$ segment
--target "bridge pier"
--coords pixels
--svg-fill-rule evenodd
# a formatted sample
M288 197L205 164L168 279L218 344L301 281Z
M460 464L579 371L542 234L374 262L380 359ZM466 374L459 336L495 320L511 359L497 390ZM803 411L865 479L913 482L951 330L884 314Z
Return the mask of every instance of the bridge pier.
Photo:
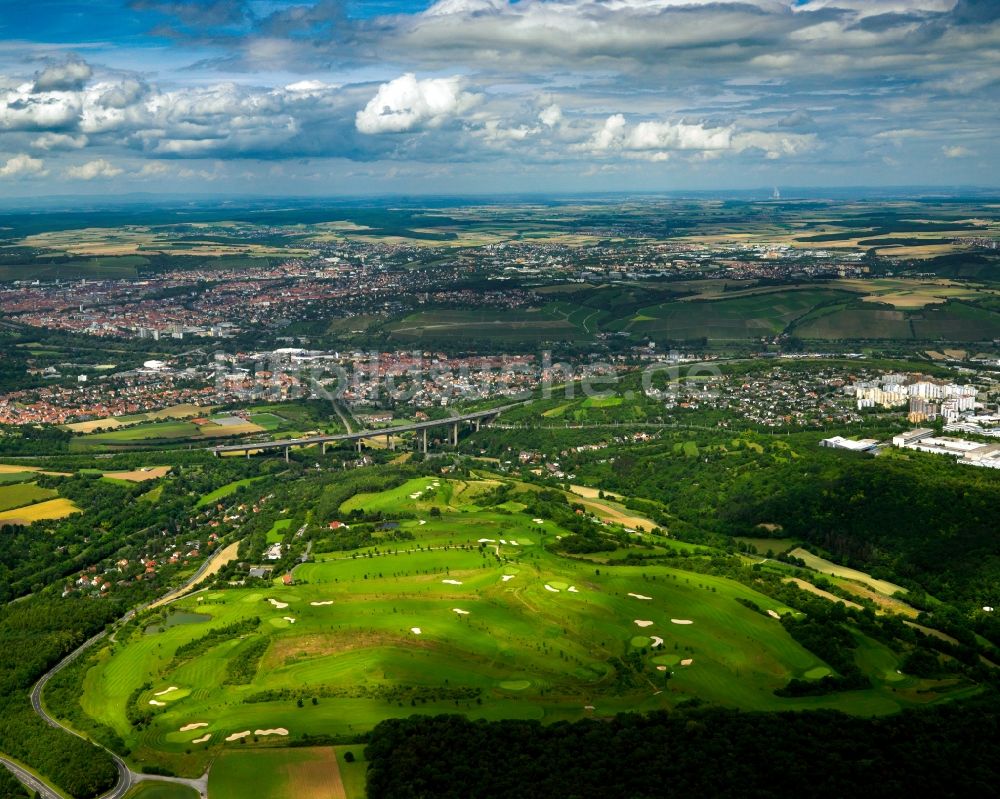
M422 434L422 451L425 455L428 450L428 446L427 431L425 427L421 432Z
M322 443L321 441L322 454L324 457L327 453L327 442L323 441Z
M392 434L386 434L386 447L391 451L395 451L395 442L391 435Z
M358 438L356 442L357 452L360 454L362 451L362 439Z
M290 462L289 461L289 452L290 448L285 446L284 451L284 458L286 463Z
M458 422L454 422L452 425L452 433L451 437L452 441L452 446L457 448L458 444Z

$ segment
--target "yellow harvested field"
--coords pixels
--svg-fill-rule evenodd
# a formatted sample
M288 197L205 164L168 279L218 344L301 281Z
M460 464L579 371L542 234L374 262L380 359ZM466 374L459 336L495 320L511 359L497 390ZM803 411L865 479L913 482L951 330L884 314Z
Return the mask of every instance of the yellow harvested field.
M573 492L564 492L568 501L582 505L585 509L604 521L620 525L632 529L642 529L648 532L659 526L650 519L635 514L611 502L605 500L584 498L580 494Z
M39 520L60 519L82 510L71 501L64 498L59 498L28 506L10 510L0 513L0 526L7 525L26 525Z
M303 759L285 766L287 775L288 795L300 799L346 799L346 793L335 752L331 749L315 749L316 757L308 760Z
M135 482L141 482L149 480L158 479L166 475L172 467L170 466L157 466L155 467L146 467L130 471L108 472L103 473L104 477Z
M70 476L71 473L51 471L45 471L39 467L29 466L25 466L14 464L0 464L0 474L9 474L25 472L36 472L42 474L53 476Z
M222 425L208 424L199 426L199 431L202 436L211 437L241 435L262 432L266 429L252 422L248 422L240 425Z
M859 582L867 585L879 592L888 596L898 593L907 593L906 589L888 581L877 579L866 573L846 566L842 566L815 555L802 548L797 548L789 554L804 561L806 566L818 572Z
M149 608L154 609L165 604L172 602L188 593L198 585L219 572L221 568L236 558L239 546L239 541L232 543L211 555L204 570L200 574L197 579L170 592L158 600L150 604Z
M199 416L206 416L211 412L212 408L208 406L199 406L192 404L181 404L172 407L140 414L117 417L108 417L63 425L63 428L73 432L86 433L91 433L98 429L110 430L154 420L169 418L174 419L180 419Z
M587 486L575 485L571 485L570 490L574 493L582 497L589 499L600 499L600 490ZM617 500L621 500L620 496L610 492L605 492L605 498Z
M841 603L848 607L856 609L862 609L861 605L841 598L806 581L798 578L786 578L784 582L789 583L793 583L803 590L831 601Z

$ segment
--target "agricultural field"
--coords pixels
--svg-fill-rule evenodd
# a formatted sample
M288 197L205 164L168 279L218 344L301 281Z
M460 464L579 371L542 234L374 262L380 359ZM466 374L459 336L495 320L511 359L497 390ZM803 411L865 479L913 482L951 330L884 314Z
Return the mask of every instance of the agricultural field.
M292 749L252 749L248 751L226 751L214 762L210 773L209 790L212 799L244 799L251 785L254 799L355 799L355 795L347 793L339 772L337 753L333 747L303 747Z
M485 339L510 342L537 342L559 340L573 340L590 338L588 332L554 307L547 307L539 309L494 311L486 310L439 310L418 312L386 326L392 337L401 341L426 339L463 341Z
M295 585L215 588L179 599L156 624L143 623L102 651L85 677L80 703L86 713L124 738L137 762L156 764L197 776L214 759L211 779L224 798L246 767L240 765L248 752L263 755L257 763L283 763L256 777L265 796L307 796L308 768L300 768L282 744L307 734L349 739L389 717L414 714L461 713L473 718L568 720L671 707L694 697L727 706L760 709L835 707L862 714L880 714L933 700L935 682L892 673L892 680L873 679L873 687L830 695L781 698L773 693L792 679L817 679L829 673L826 663L794 641L778 618L797 612L731 579L683 571L661 563L611 566L561 556L553 550L567 531L551 521L531 517L517 501L486 507L479 504L497 484L494 480L421 477L385 491L354 495L340 510L399 515L395 539L373 548L319 553L295 570ZM617 501L571 495L595 511L625 513ZM129 714L149 711L149 725L133 727ZM224 627L233 633L205 637Z
M772 336L783 331L790 323L822 304L836 301L851 296L843 292L824 289L809 289L746 295L731 299L724 298L708 301L675 301L641 309L621 325L621 329L634 334L658 336L681 340L706 338L710 340L743 340Z
M1000 336L1000 315L984 308L955 301L949 301L938 304L929 304L913 311L892 307L860 307L855 304L837 304L824 307L811 312L796 322L793 328L794 335L807 339L846 340L859 338L901 340L987 341Z
M54 490L40 487L34 483L20 483L18 484L0 486L0 512L36 503L53 498L59 494Z
M181 784L158 781L142 781L127 794L125 799L198 799L199 795L194 789Z
M8 510L0 512L0 526L7 525L26 525L36 521L52 519L59 519L81 511L71 500L64 498L57 498L35 504Z
M190 404L182 404L159 410L145 413L97 419L63 425L64 429L77 433L92 433L99 430L108 431L152 421L167 419L185 419L198 416L207 413L210 409Z
M208 418L165 418L158 421L149 421L97 432L85 433L72 439L72 449L88 450L98 446L108 448L153 445L175 442L207 440L265 432L264 426L231 416ZM273 430L281 425L271 419L266 419Z

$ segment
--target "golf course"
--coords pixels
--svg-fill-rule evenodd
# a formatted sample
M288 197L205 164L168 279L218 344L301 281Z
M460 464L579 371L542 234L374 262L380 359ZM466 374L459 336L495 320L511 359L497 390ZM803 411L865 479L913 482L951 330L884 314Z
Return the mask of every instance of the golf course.
M86 714L122 738L134 764L164 768L183 776L199 776L212 764L212 795L233 796L240 769L226 766L237 753L265 747L271 759L293 758L304 775L312 761L330 759L329 748L307 758L308 750L283 748L292 741L346 744L384 719L415 714L461 713L471 718L561 720L610 717L624 711L666 709L694 700L748 709L836 708L863 715L879 715L935 700L937 682L899 674L896 654L860 633L856 658L872 684L867 689L790 698L774 694L791 680L818 680L832 673L828 664L793 640L780 618L799 613L737 581L662 565L617 565L559 553L559 541L570 533L549 519L532 517L516 499L491 506L487 497L499 482L482 474L475 479L417 477L385 491L355 494L340 507L344 514L378 513L396 539L360 549L320 552L294 568L291 586L279 578L200 590L131 622L98 652L82 682L81 706ZM588 510L611 521L613 507L593 498ZM668 552L672 540L647 533L652 551ZM294 531L280 522L269 533L269 542ZM275 788L267 796L305 796L293 787ZM295 786L305 775L281 783Z

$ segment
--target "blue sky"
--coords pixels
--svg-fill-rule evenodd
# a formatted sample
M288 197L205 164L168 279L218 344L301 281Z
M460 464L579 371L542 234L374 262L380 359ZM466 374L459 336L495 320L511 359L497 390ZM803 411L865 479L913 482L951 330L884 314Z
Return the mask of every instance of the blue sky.
M990 0L455 0L428 2L340 0L0 0L0 193L12 196L143 191L279 194L357 194L719 189L776 185L997 185L1000 69L1000 2Z

